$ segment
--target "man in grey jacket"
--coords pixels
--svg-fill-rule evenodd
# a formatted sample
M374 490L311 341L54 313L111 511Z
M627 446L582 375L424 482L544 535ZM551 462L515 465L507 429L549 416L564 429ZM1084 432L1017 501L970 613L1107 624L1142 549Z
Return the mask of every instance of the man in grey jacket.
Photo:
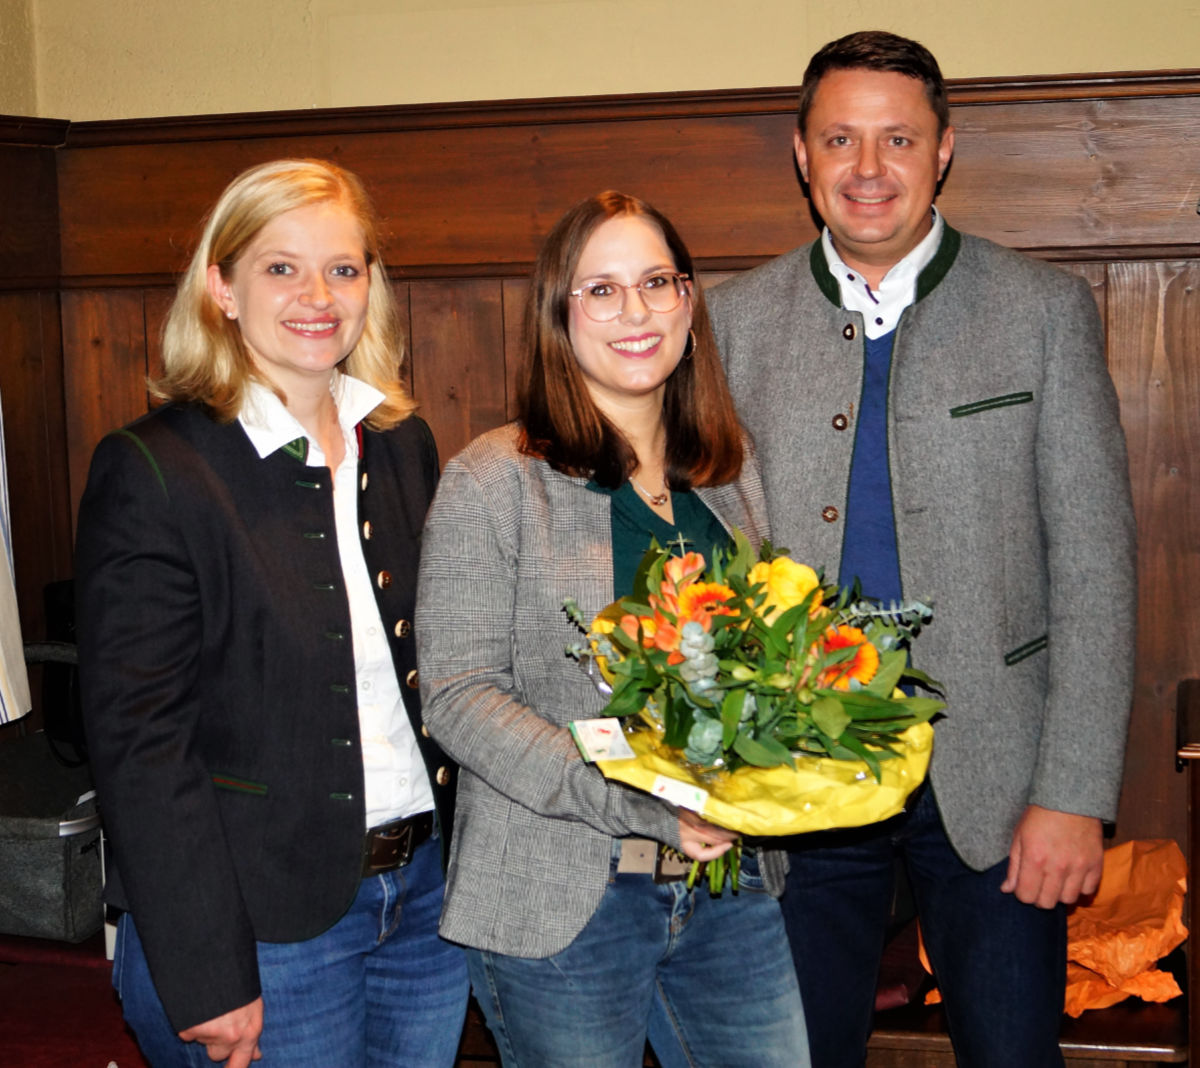
M1095 303L1084 281L949 227L932 205L955 144L937 61L920 44L888 33L864 31L832 42L813 56L802 84L795 155L813 206L826 225L821 238L712 291L710 306L735 398L759 449L773 539L847 586L858 580L865 594L887 601L916 597L933 603L936 618L914 646L913 663L943 684L948 710L938 726L931 775L904 815L876 827L795 839L783 905L806 1008L814 1066L862 1064L898 856L905 862L960 1065L1061 1065L1057 1041L1065 972L1065 905L1096 889L1102 864L1102 822L1115 818L1132 681L1135 545L1126 456Z

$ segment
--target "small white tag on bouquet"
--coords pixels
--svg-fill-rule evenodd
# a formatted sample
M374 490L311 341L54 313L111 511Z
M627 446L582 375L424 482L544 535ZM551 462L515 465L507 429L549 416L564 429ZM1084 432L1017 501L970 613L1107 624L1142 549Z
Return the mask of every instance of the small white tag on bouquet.
M619 760L635 758L635 754L626 741L620 720L615 717L570 721L569 728L579 750L585 761L589 763L599 760Z
M709 796L708 792L696 785L679 781L659 774L654 780L650 792L654 795L680 808L685 808L699 813L703 813L705 803Z

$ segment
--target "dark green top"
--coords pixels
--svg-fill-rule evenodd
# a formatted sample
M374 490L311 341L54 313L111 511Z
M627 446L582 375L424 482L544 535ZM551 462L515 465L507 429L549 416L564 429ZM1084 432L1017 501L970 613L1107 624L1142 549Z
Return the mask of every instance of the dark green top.
M727 548L731 537L720 521L696 493L672 492L674 523L669 523L654 512L642 498L630 482L626 481L618 490L608 490L591 481L588 488L611 496L611 536L613 560L614 600L630 595L639 564L654 537L661 546L675 545L677 555L680 536L684 539L685 549L702 553L710 565L714 547Z

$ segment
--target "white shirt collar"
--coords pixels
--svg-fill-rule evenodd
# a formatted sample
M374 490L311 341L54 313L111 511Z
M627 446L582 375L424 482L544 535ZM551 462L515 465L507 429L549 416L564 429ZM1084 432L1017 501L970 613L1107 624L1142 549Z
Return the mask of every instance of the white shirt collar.
M310 436L270 388L253 379L248 384L238 419L260 457L264 458L298 438L306 438L314 445ZM364 381L339 372L332 381L331 387L337 406L339 423L348 440L353 438L353 430L384 398L384 394Z
M916 282L921 272L936 255L944 233L944 222L936 208L932 208L933 224L925 238L889 270L877 288L872 289L858 272L846 265L835 250L828 226L822 232L822 246L830 272L838 282L843 308L863 313L866 333L869 338L880 337L894 329L902 313L915 300Z

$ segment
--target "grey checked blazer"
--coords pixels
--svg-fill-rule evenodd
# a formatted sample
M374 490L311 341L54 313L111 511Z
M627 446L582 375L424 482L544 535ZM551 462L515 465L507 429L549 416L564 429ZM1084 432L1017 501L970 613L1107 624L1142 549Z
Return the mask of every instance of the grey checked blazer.
M566 948L590 918L605 892L614 837L634 835L679 845L676 810L649 795L609 782L582 761L565 725L571 720L601 715L605 700L563 648L580 636L561 609L564 597L575 597L587 619L611 602L613 591L609 496L586 489L586 479L568 477L518 452L516 427L510 425L483 435L447 464L427 524L423 542L416 625L424 720L437 741L461 764L458 804L441 930L446 939L513 956L546 957ZM726 526L741 528L756 546L766 532L761 484L751 459L738 483L696 491ZM784 861L780 854L766 854L763 864L769 888L781 891Z
M903 314L895 335L888 404L888 448L904 595L932 601L936 619L914 646L915 663L945 685L947 716L937 725L932 781L950 839L967 864L982 870L1006 856L1016 822L1027 803L1111 820L1116 815L1132 681L1135 624L1135 534L1123 437L1094 301L1086 283L1057 269L947 227L939 252L919 278L916 301ZM755 438L762 469L773 541L836 578L863 369L863 317L841 309L839 291L817 243L791 252L710 292L709 305L740 416Z

